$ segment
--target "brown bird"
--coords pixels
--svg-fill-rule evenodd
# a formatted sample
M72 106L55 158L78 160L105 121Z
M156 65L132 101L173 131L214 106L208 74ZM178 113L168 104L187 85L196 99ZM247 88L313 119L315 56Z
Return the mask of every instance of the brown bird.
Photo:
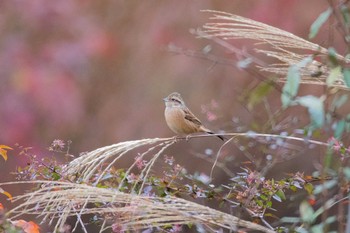
M200 132L204 132L210 134L214 134L212 131L205 127L203 125L199 119L188 109L180 94L176 92L174 92L167 97L163 99L165 102L165 106L166 106L164 114L165 114L165 119L167 124L172 131L178 134L190 134ZM224 140L224 136L216 135L222 140Z

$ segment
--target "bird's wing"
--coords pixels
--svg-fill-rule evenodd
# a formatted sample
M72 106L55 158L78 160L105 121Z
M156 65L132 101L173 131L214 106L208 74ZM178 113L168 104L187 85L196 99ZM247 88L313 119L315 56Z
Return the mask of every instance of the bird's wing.
M186 109L184 109L185 117L185 119L199 126L203 125L202 124L200 120L196 117L194 115L190 110Z

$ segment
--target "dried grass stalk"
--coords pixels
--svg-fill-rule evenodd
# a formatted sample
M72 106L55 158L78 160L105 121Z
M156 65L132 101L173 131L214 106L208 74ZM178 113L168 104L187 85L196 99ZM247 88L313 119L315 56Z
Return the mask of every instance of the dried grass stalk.
M260 22L232 14L224 12L209 10L202 11L215 14L210 18L211 22L205 24L202 31L198 31L198 36L210 39L217 38L221 38L225 40L236 39L247 39L257 41L256 45L268 45L272 49L255 49L255 51L277 59L280 63L271 64L266 66L256 65L260 70L280 75L286 76L288 71L288 67L299 62L309 56L328 56L328 50L316 44L301 38L293 34ZM301 82L310 84L327 85L326 80L329 75L330 70L327 65L315 60L314 60L300 71L303 77ZM347 88L344 82L343 76L339 75L332 86L343 88ZM341 62L349 64L350 60L336 53L336 58ZM278 80L284 82L285 78Z
M99 181L108 170L131 151L145 146L151 147L144 152L139 155L140 159L152 153L152 158L142 172L144 175L151 168L155 161L161 154L165 149L171 145L176 142L173 138L153 138L151 139L146 139L122 142L108 146L106 146L84 154L78 158L70 162L63 170L63 174L70 176L77 176L79 182L89 183L94 175L99 175L99 178L94 182L98 183ZM126 174L129 174L130 170L136 165L136 160L129 168Z
M153 227L162 227L177 224L201 224L212 227L217 227L236 231L237 229L242 228L264 232L272 233L274 231L260 225L250 222L242 220L229 214L176 197L167 197L163 198L159 197L144 196L119 192L115 190L93 187L88 185L63 182L34 181L21 183L41 183L42 187L38 190L14 198L14 201L24 201L8 213L12 219L23 215L30 214L42 216L46 220L57 218L55 227L55 231L61 229L68 217L75 216L80 220L83 215L92 214L103 215L111 223L118 224L125 230L135 230ZM112 226L101 228L100 232L108 229Z

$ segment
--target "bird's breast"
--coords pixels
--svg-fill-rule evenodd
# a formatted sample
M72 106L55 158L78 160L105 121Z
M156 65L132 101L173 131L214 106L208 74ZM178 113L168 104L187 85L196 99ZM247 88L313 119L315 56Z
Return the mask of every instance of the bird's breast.
M192 122L189 121L185 119L185 115L184 111L180 108L166 108L165 111L165 116L166 122L169 128L174 132L178 134L189 134L197 132L199 127Z

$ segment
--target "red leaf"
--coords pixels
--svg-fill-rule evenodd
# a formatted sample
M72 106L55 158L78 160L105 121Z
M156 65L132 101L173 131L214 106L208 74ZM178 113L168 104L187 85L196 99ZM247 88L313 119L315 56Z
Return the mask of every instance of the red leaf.
M38 225L32 221L26 222L28 221L22 220L18 220L16 221L12 221L12 224L17 227L21 228L25 233L40 233Z

